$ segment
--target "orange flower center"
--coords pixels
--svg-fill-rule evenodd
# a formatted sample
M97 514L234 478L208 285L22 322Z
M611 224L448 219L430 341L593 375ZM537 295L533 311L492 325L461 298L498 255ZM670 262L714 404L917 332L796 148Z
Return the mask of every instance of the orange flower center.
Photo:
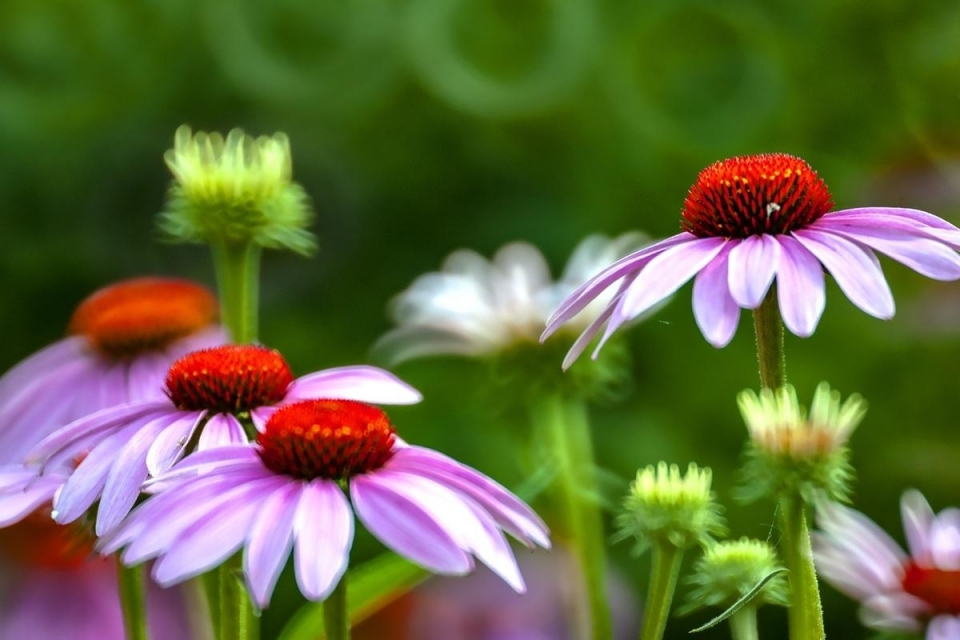
M193 352L177 360L169 369L166 380L167 393L177 407L184 410L207 410L214 413L242 413L258 407L276 404L284 398L287 388L294 378L289 366L279 352L261 346L249 345L226 345Z
M34 512L21 521L11 526L0 529L0 555L17 564L30 568L66 570L79 568L89 559L93 551L93 539L86 530L77 524L59 525L52 520L50 505Z
M943 570L919 566L911 560L905 568L902 586L904 591L921 599L928 603L933 610L933 615L945 614L960 615L960 571L954 570Z
M379 409L356 401L340 400L307 400L288 405L276 411L258 436L261 458L266 466L273 471L301 479L324 478L338 480L377 469L390 459L395 438L395 432L385 413Z
M68 331L72 335L84 335L101 354L117 359L128 358L147 351L162 349L176 340L201 330L216 322L218 314L217 300L205 287L184 280L147 277L125 281L99 290L84 300L74 312Z
M743 238L759 234L781 234L807 226L832 209L833 203L827 186L804 160L786 154L775 153L738 157L718 162L702 171L687 195L682 213L681 229L700 237L722 237Z

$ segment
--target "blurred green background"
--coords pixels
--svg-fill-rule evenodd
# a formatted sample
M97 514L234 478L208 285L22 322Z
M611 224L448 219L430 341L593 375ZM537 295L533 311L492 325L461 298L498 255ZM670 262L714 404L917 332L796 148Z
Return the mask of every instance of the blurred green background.
M0 361L4 369L61 335L74 305L92 290L119 278L148 273L178 274L213 284L205 249L159 244L154 225L170 177L161 159L180 123L207 130L287 131L292 141L295 175L314 200L321 251L315 260L268 253L263 266L262 340L282 350L298 372L369 360L369 347L389 326L386 301L459 246L490 255L505 242L523 238L541 247L557 272L581 236L641 229L658 238L677 232L682 199L698 171L719 158L778 150L805 157L830 185L838 208L879 204L922 208L960 223L960 4L954 1L771 2L668 0L454 0L250 1L4 0L0 7L0 273L5 283ZM897 502L904 488L919 487L937 509L960 503L960 441L956 435L960 338L960 283L933 283L887 260L884 264L899 306L896 319L883 323L857 311L831 283L826 311L816 335L804 341L788 335L789 376L807 401L821 378L871 401L870 413L851 443L859 478L854 504L902 540ZM757 384L751 326L746 313L734 343L719 352L706 344L693 323L687 287L665 310L627 334L635 357L635 387L622 401L593 410L600 463L626 483L637 467L661 460L710 466L735 535L768 536L773 504L738 507L730 499L745 433L735 405L737 391ZM518 445L525 424L482 391L486 370L473 363L448 357L404 365L398 371L426 395L423 405L392 411L404 438L441 449L515 486L523 479ZM835 638L867 637L855 620L855 604L826 587L827 631ZM611 547L614 563L636 590L646 584L647 559L633 560L625 543ZM299 601L289 584L264 620L274 632ZM705 616L672 620L669 637L681 638ZM764 613L771 639L785 629L783 612ZM358 558L377 549L363 539Z

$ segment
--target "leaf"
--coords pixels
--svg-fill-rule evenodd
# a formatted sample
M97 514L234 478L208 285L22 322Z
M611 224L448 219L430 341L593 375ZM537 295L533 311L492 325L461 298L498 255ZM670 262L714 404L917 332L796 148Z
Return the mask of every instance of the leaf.
M347 586L347 599L351 624L356 625L418 585L430 576L430 572L393 553L384 553L376 558L350 570ZM322 602L312 602L302 606L284 628L278 640L316 640L324 637L324 620Z
M697 633L713 627L732 616L751 601L772 578L788 570L785 568L780 568L768 574L757 583L752 589L739 599L730 607L722 613L705 624L690 631L689 633Z

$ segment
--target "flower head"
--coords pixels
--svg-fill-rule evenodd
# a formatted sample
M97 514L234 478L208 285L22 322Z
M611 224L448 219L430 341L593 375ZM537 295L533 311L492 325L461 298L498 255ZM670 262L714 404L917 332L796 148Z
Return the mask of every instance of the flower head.
M401 443L386 415L377 408L348 400L307 400L281 407L266 422L254 446L231 446L194 453L156 480L160 489L102 541L103 553L125 548L121 560L130 565L157 557L152 576L162 585L172 585L217 566L243 546L245 577L256 604L265 608L292 548L298 584L307 599L322 600L331 592L346 569L354 532L353 513L389 548L436 573L462 575L472 570L474 555L519 592L525 587L503 529L528 546L550 546L546 526L525 504L488 477L437 452Z
M858 395L854 394L841 403L840 393L831 390L827 383L821 383L816 389L809 414L800 404L794 389L790 384L775 390L764 388L758 395L751 390L743 391L738 398L738 404L750 435L750 445L745 471L749 484L743 495L749 499L765 495L773 495L784 491L797 492L809 502L814 502L822 492L834 499L845 499L850 491L848 485L853 472L848 460L847 444L849 437L862 420L866 412L866 402Z
M667 544L683 549L698 545L706 545L712 541L712 536L723 532L724 526L719 505L715 502L711 486L712 474L709 468L701 469L693 462L689 466L686 475L682 474L678 466L661 462L655 467L651 465L638 472L624 504L624 512L618 519L620 530L625 535L633 535L638 539L640 552L654 544Z
M393 301L391 314L398 325L379 340L373 349L393 364L430 355L461 355L488 359L496 368L496 378L507 389L515 387L518 379L527 387L532 383L561 384L588 395L598 395L617 385L628 362L628 353L619 353L574 379L555 375L557 360L584 328L600 313L606 301L600 298L571 324L567 342L558 341L544 348L537 344L537 338L552 309L566 296L606 264L643 243L644 237L638 233L629 233L614 239L593 234L575 248L560 279L553 282L546 260L537 248L522 241L503 246L490 261L470 250L457 250L445 260L441 271L422 275ZM556 344L560 352L548 349Z
M95 292L78 306L70 322L69 337L53 344L24 360L0 378L0 464L21 462L28 450L59 427L101 409L125 403L163 398L162 384L168 368L175 359L192 350L224 343L225 331L217 325L217 301L206 288L185 280L147 277L123 281Z
M51 468L78 458L83 458L55 499L56 521L66 523L81 517L99 498L96 527L99 536L117 524L131 510L147 477L165 472L193 446L199 451L231 444L249 444L247 426L262 427L279 406L307 398L332 397L391 404L418 403L420 394L388 372L373 367L357 366L332 369L294 378L284 358L275 350L253 345L226 345L189 353L170 365L163 388L164 398L110 408L74 421L46 438L31 452L35 460Z
M960 511L950 508L935 515L920 492L910 490L901 498L901 509L909 552L905 553L887 534L860 512L834 503L824 503L818 506L817 520L820 530L813 533L813 551L818 573L837 589L861 602L861 619L866 626L880 630L918 632L926 629L926 640L949 640L960 635Z
M268 248L285 248L303 254L310 254L315 248L314 237L305 229L312 217L307 197L302 188L291 180L292 166L289 139L282 133L254 138L237 129L230 130L225 140L220 133L199 132L194 135L189 127L183 126L176 131L174 148L166 152L164 158L175 179L169 193L167 207L160 219L161 228L172 238L187 242L204 242L214 244L245 244L250 242Z
M785 154L775 153L733 158L716 163L701 172L686 199L682 213L682 232L634 253L610 265L568 296L549 320L544 339L567 323L602 294L614 295L596 322L586 329L564 362L568 367L607 323L598 349L621 325L644 313L695 277L693 292L693 314L706 340L718 348L728 344L736 331L741 309L757 309L775 283L783 322L792 333L805 338L813 334L825 307L824 269L830 272L843 292L858 307L872 316L889 320L894 314L894 300L874 252L878 251L937 281L960 279L960 229L931 214L911 209L872 207L831 211L833 201L824 183L805 161Z
M707 547L697 562L689 581L693 588L688 594L686 610L691 611L704 607L718 607L729 608L774 572L782 568L771 545L757 540L743 538L739 540L719 542ZM752 601L753 605L768 604L788 606L787 585L786 577L779 573L766 583Z

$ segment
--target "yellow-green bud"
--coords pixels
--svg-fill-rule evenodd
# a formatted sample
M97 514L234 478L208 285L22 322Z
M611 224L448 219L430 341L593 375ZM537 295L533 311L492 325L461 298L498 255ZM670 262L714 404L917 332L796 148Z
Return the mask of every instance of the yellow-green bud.
M310 254L315 248L315 238L306 228L313 218L308 199L302 188L292 180L292 166L289 139L282 133L254 138L235 128L225 138L219 133L192 132L188 126L181 126L175 134L174 147L165 153L164 158L174 177L159 223L162 231L174 240L225 245L255 244L263 247L288 249L301 254Z
M693 462L689 466L686 475L682 475L678 466L660 462L656 467L650 466L639 471L625 500L625 512L618 519L620 531L625 536L631 535L637 538L641 552L653 545L667 544L682 549L711 543L714 535L722 534L725 529L720 507L715 501L711 486L712 475L709 468L701 469Z
M782 568L771 545L757 540L742 538L735 541L723 541L710 546L698 560L692 574L687 580L692 587L682 612L691 612L704 607L716 607L727 609L752 590L769 575ZM784 573L771 577L751 601L751 607L766 604L788 606L788 584Z

